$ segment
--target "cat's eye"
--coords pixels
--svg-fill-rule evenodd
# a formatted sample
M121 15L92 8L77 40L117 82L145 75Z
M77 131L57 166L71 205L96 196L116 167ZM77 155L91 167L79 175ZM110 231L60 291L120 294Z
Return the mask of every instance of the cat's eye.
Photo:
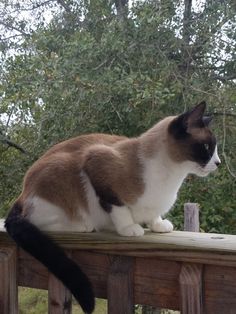
M210 148L210 145L206 143L205 142L204 147L208 152Z

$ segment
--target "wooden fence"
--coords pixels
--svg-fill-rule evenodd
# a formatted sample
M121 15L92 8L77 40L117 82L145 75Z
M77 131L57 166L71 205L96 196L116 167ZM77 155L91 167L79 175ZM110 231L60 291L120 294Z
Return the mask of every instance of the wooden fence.
M111 233L92 233L88 234L74 233L50 233L53 239L66 250L69 256L77 262L89 277L93 285L96 297L108 299L108 314L133 314L134 304L144 304L160 308L179 310L184 314L236 314L236 235L209 234L205 233L176 231L166 234L155 234L147 231L144 237L132 238L121 237ZM47 271L47 269L21 249L17 248L3 229L3 219L0 223L0 314L18 314L18 286L29 287L48 290L48 314L71 314L71 295L57 279ZM192 219L188 218L185 225L191 227Z

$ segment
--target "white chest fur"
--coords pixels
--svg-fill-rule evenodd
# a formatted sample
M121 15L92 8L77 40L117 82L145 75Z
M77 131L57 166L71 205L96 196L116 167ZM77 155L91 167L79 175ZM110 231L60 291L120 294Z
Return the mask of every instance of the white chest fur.
M185 165L179 166L181 165L176 166L173 162L162 162L161 157L159 157L159 161L157 158L148 160L149 161L145 162L144 173L145 190L144 192L133 206L131 206L132 214L133 218L136 223L148 222L154 218L162 215L169 211L176 199L178 191L183 181L187 174Z

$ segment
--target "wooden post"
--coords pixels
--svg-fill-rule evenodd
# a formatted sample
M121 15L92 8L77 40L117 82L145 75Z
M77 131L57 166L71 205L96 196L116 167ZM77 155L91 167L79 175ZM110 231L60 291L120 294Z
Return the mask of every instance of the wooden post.
M197 203L185 203L184 206L184 231L200 232L199 231L199 207Z
M202 314L202 264L187 263L183 263L182 266L179 278L181 299L181 314ZM192 203L186 203L184 206L184 230L186 231L199 232L199 208L198 204Z
M48 294L48 313L51 314L71 314L72 304L72 298L71 294L68 290L54 275L50 274L49 273Z
M0 250L0 312L3 314L18 314L18 295L17 278L16 255L16 247L1 247Z
M133 279L133 258L131 257L119 256L115 256L112 260L110 271L108 277L107 287L108 309L108 314L134 314L134 295L133 290L134 286Z

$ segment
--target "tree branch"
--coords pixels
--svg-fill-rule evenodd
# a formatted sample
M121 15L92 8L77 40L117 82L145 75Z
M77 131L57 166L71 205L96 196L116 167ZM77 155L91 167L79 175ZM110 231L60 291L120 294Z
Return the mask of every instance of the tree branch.
M12 25L10 25L1 20L0 23L0 25L4 26L4 27L13 31L14 30L18 32L22 35L25 36L29 36L29 34L23 31L23 30L16 27Z
M218 116L228 116L236 118L236 113L224 112L216 112L212 113L213 115Z
M71 9L69 5L63 0L56 0L56 2L64 8L67 13L71 13Z
M215 75L212 75L212 78L215 79L222 81L220 82L225 82L229 81L234 80L236 79L236 74L232 75L226 76Z
M13 10L9 13L12 14L22 12L34 11L33 10L43 7L44 6L45 6L50 3L54 3L56 1L54 0L48 0L42 3L36 3L31 5L33 6L25 7L21 7L19 10L19 8L15 10Z
M2 131L0 131L0 133L2 137L0 140L0 142L2 142L4 144L8 145L8 146L16 149L22 153L26 155L29 155L29 153L22 147L18 144L14 142L8 138L4 136Z
M10 147L12 147L18 150L22 153L26 155L28 155L28 152L19 145L6 138L5 139L1 139L0 141L4 144L6 144Z

